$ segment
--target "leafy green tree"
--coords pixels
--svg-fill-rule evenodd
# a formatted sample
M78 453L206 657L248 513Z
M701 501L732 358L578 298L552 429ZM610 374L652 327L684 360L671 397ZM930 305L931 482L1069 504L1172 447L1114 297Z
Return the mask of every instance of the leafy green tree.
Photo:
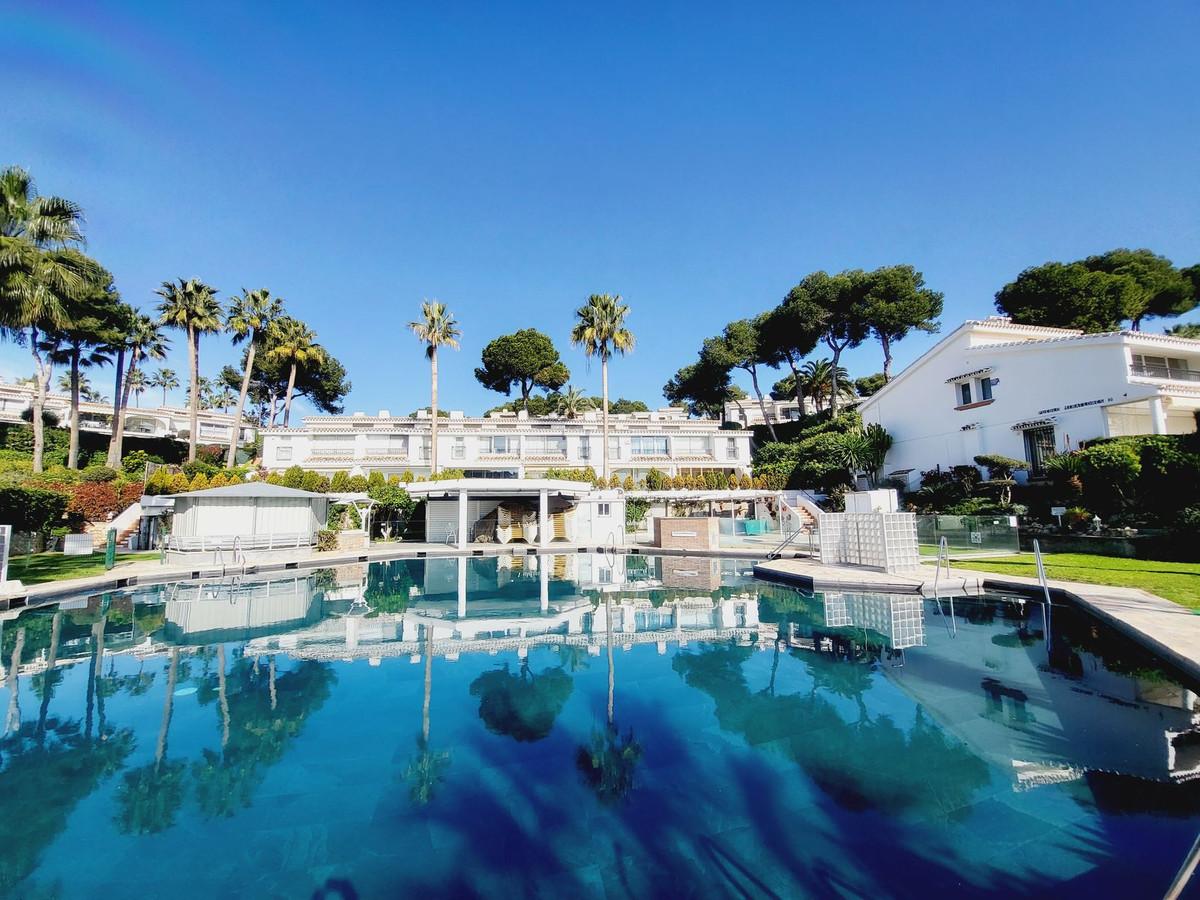
M871 375L858 378L854 380L854 388L860 397L868 397L879 391L887 381L887 379L884 373L876 373Z
M663 387L663 395L671 404L684 405L692 416L717 418L723 415L725 403L745 397L745 392L730 383L730 370L717 364L702 354L700 359L695 363L682 367Z
M438 471L438 348L444 346L454 349L458 349L461 332L455 319L445 305L436 301L422 302L421 319L411 322L409 326L417 338L426 345L426 355L430 362L431 370L431 474L436 475Z
M1088 270L1126 279L1132 284L1126 296L1123 318L1130 319L1132 330L1139 330L1143 319L1149 317L1174 317L1192 310L1200 301L1191 279L1175 267L1170 260L1147 249L1134 250L1119 248L1100 255L1091 256L1082 261Z
M820 270L809 275L790 291L784 302L791 307L792 315L809 323L806 327L819 332L821 341L832 350L830 397L830 406L833 416L837 416L842 392L838 385L841 379L840 357L845 350L858 346L869 336L871 327L867 317L866 297L869 277L861 270L847 270L833 276Z
M800 372L800 391L802 395L812 398L816 410L820 411L828 404L832 410L833 406L832 398L836 392L843 399L853 398L847 370L839 366L835 368L831 360L827 359L805 361Z
M586 304L576 310L576 323L571 332L571 341L573 345L581 347L587 357L597 356L601 359L602 379L602 477L606 480L610 477L609 464L609 412L608 363L614 353L624 354L633 350L635 337L625 324L630 308L623 303L620 295L592 294Z
M842 462L851 472L860 471L867 473L872 489L878 486L880 471L884 464L886 456L892 445L893 439L883 427L876 423L872 423L860 429L848 432L842 436L840 456Z
M284 315L283 299L272 297L268 290L264 288L255 290L243 290L241 295L232 299L225 320L225 326L235 346L244 341L247 345L244 367L238 393L233 429L226 459L226 467L235 466L240 429L257 353L273 323Z
M720 336L705 341L701 353L702 359L706 358L712 366L723 369L728 372L736 367L750 374L753 389L772 440L777 439L772 418L768 413L758 379L758 365L771 363L768 351L764 349L762 330L767 318L764 314L754 319L743 319L728 324Z
M1167 334L1177 337L1192 339L1200 339L1200 322L1178 324L1167 330Z
M776 366L786 362L791 372L791 389L790 396L794 396L800 408L804 410L804 399L799 379L802 360L816 348L823 332L823 319L811 317L812 310L808 291L793 289L780 304L766 314L759 328L763 349L769 364ZM786 380L776 383L772 396L776 399L784 399L775 392Z
M1123 317L1126 284L1100 273L1092 272L1078 264L1048 263L1022 271L1016 280L1004 286L996 295L997 310L1023 324L1082 329L1086 331L1103 331L1115 329Z
M475 377L485 388L509 395L515 386L520 392L522 405L528 402L531 391L537 386L549 391L556 391L568 382L570 375L550 337L534 328L526 328L497 338L487 344L482 353L482 367L475 368Z
M636 400L631 400L620 397L609 403L609 414L618 415L643 412L649 412L649 407L644 401ZM603 400L603 397L591 397L592 406L600 406Z
M344 408L341 402L351 389L344 366L327 351L320 362L298 369L292 398L302 397L317 410L331 414L340 414ZM264 354L257 358L252 375L248 396L254 411L253 417L262 424L275 425L290 374L290 363ZM224 366L219 374L219 381L233 390L239 389L248 350L243 352L243 365L239 367Z
M159 305L160 324L184 330L187 338L190 369L188 462L196 458L200 396L199 352L201 335L217 333L222 329L222 309L216 298L216 289L196 279L185 280L181 278L178 283L164 282L156 293L163 299Z
M324 359L325 351L316 341L316 335L307 325L291 317L281 316L273 321L267 331L266 356L288 363L288 378L284 396L283 426L288 427L290 411L298 369L318 365ZM253 343L247 351L253 353Z
M42 472L45 438L43 412L53 365L43 354L45 333L70 325L68 303L96 280L93 262L71 248L82 244L82 211L75 203L58 197L39 194L29 173L17 166L0 170L0 328L26 342L34 359L35 389L32 402L33 452L33 472Z
M883 374L885 382L890 380L892 360L891 346L913 330L934 333L941 327L938 320L943 308L943 294L925 287L924 276L910 265L896 265L876 269L867 275L864 317L868 326L882 347L884 359Z

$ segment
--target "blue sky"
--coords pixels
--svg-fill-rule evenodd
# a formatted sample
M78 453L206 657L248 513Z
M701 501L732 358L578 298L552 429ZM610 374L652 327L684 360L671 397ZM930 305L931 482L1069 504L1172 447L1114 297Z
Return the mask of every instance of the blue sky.
M461 350L442 361L442 406L480 411L504 399L479 387L472 375L484 343L501 333L533 325L553 335L578 385L599 393L599 371L566 345L574 308L592 292L620 292L630 304L638 348L612 368L612 394L661 402L661 385L728 321L771 308L806 272L909 262L946 296L945 324L991 313L993 292L1028 264L1144 245L1186 265L1200 260L1200 122L1195 47L1200 5L1188 3L514 4L223 3L0 3L0 57L6 60L5 110L0 117L0 162L28 166L44 192L69 196L86 208L89 250L114 273L125 300L148 307L161 280L195 275L229 293L262 286L281 296L348 368L354 385L346 410L407 412L428 402L428 367L407 327L424 297L448 302L465 331ZM210 375L237 355L222 338L202 347L202 366ZM855 376L880 369L878 346L868 344L845 357ZM30 371L24 350L0 346L0 372L9 377ZM905 365L933 340L919 335L899 344L896 363ZM169 365L186 370L182 345Z

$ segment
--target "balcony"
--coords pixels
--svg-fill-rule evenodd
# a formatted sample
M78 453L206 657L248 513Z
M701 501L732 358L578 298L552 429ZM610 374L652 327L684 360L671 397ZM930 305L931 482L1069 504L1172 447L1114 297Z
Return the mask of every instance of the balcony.
M1131 367L1131 376L1179 382L1200 382L1200 369L1193 369L1170 364L1165 365L1133 363Z

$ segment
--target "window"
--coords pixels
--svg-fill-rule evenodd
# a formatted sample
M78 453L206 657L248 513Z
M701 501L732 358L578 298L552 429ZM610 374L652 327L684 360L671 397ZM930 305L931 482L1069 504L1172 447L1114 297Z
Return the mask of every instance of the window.
M609 517L611 514L611 505L608 503L597 503L597 517Z
M956 385L956 389L958 396L959 405L968 405L972 403L972 395L970 382L961 382Z
M980 401L989 401L993 399L992 390L992 380L990 376L978 380Z
M738 459L738 452L737 439L731 437L726 439L726 450L727 458L732 459Z
M609 584L613 583L613 572L611 568L600 568L598 571L598 582L602 584Z
M608 450L610 459L620 459L619 438L614 436L609 438L609 445Z
M661 437L636 436L631 439L631 453L636 456L668 456L668 440L665 436Z
M519 452L519 438L511 435L499 435L490 438L488 446L488 452L495 454L515 454Z
M1200 380L1200 376L1195 375L1189 371L1188 361L1182 358L1172 358L1148 355L1133 354L1133 374L1149 377L1176 380Z
M1040 427L1024 430L1024 438L1026 453L1026 458L1030 465L1030 474L1039 475L1044 471L1044 461L1055 452L1055 438L1053 426Z
M590 439L587 435L580 438L579 458L583 460L588 460L591 458Z
M277 448L276 455L276 459L280 461L287 461L292 459L293 449L290 445L282 445Z
M429 460L431 453L431 437L423 437L420 439L419 458L425 460Z
M453 441L451 452L451 458L455 460L461 460L465 459L465 438L461 437L455 437Z
M406 436L381 434L383 435L368 435L366 452L368 456L402 456L407 455L407 441Z

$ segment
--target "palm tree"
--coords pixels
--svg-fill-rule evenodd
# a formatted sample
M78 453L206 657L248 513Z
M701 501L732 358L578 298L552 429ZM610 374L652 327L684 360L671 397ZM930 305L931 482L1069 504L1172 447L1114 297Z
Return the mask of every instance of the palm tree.
M569 419L577 418L582 413L590 409L592 404L591 400L581 390L568 385L565 391L558 399L556 410L559 414Z
M587 303L575 312L578 320L571 333L571 343L582 348L586 356L600 356L602 371L602 388L603 478L607 480L610 476L609 465L609 427L608 420L609 402L608 379L608 360L614 352L624 354L632 350L635 342L634 336L625 326L625 320L629 312L629 307L623 304L620 296L602 295L590 295Z
M242 296L232 299L226 318L225 326L235 346L244 341L248 342L246 360L226 462L227 468L235 465L240 426L251 379L257 351L272 323L283 315L283 301L279 298L273 298L265 288L251 291L243 290Z
M162 368L153 375L148 382L151 387L160 388L163 392L163 406L167 405L167 392L179 388L179 381L177 375L174 371L168 368Z
M159 308L161 324L185 331L188 343L191 387L189 399L189 442L188 461L194 461L196 457L199 403L199 342L202 334L219 332L222 326L221 307L216 298L216 289L196 279L179 279L178 283L164 282L156 293L162 298Z
M29 173L17 166L0 170L0 327L26 341L34 358L36 385L32 406L32 422L34 437L33 472L42 472L45 439L43 411L53 364L43 356L42 334L45 330L62 328L69 324L67 302L82 292L96 265L68 248L82 244L82 210L75 204L59 197L39 195Z
M213 401L215 406L221 409L222 412L228 414L230 407L237 401L238 397L228 385L222 385L220 389L216 391L213 396Z
M435 300L422 302L421 311L422 319L410 323L410 327L419 340L426 344L426 355L431 364L431 474L436 475L438 471L437 456L438 400L438 359L437 354L439 346L446 346L456 350L459 346L458 338L462 335L457 322L444 304Z
M289 373L284 404L283 427L288 426L297 372L299 367L322 363L325 358L325 351L316 341L316 334L306 325L298 320L288 316L282 316L272 323L268 332L267 343L267 355L272 358L290 363Z
M831 402L834 388L834 367L829 359L809 360L801 367L799 383L804 394L812 398L817 410L823 410L825 402ZM836 370L836 382L839 397L853 397L852 387L850 386L848 372L842 367L838 366Z
M429 746L433 642L432 628L425 626L425 652L424 685L422 716L422 731L417 737L417 753L407 767L404 776L410 783L410 797L415 805L426 805L431 801L438 786L444 778L444 772L449 763L449 754L444 751L435 751Z
M214 405L214 388L212 380L205 376L200 376L197 382L197 390L199 397L199 405L201 409L211 409Z
M119 384L107 461L110 467L115 468L119 465L123 452L123 443L126 412L131 392L136 392L139 396L149 386L159 386L158 376L147 378L142 369L144 361L150 359L160 360L165 357L170 341L163 335L161 326L149 316L131 309L125 326L119 337L118 370L121 366L120 357L127 353L130 361L128 371ZM172 371L164 369L160 374L169 374L174 383L171 387L178 387L178 382Z
M140 407L140 396L147 390L147 379L144 373L138 369L132 369L127 375L126 380L129 390L135 398L135 405Z

